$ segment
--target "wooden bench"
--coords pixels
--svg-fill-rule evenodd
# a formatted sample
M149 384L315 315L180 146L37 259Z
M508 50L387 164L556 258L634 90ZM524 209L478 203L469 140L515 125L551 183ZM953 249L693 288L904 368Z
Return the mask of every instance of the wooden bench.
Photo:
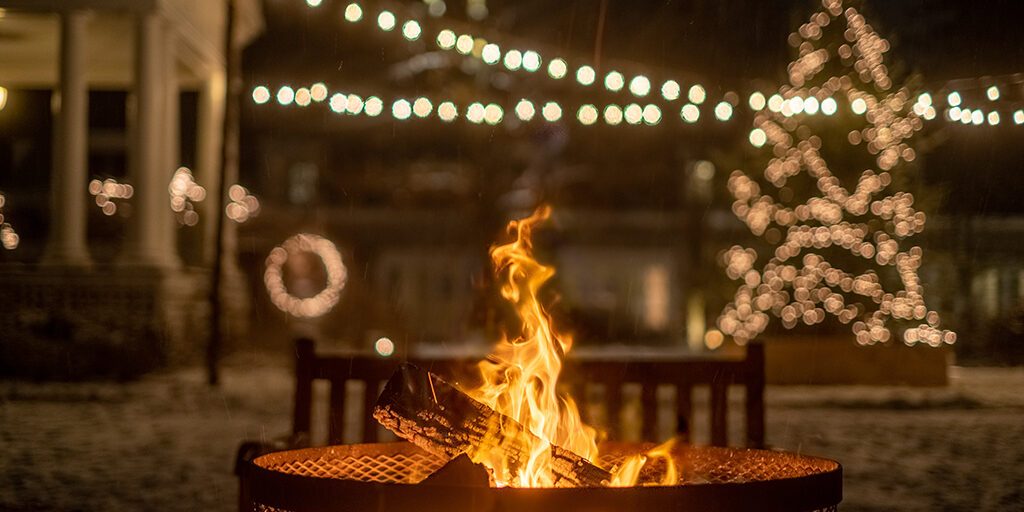
M724 447L728 440L728 392L731 384L745 387L746 436L743 444L749 447L764 446L764 354L762 344L750 344L743 359L712 358L658 359L619 361L592 358L572 359L567 362L563 377L579 402L583 402L588 390L594 386L603 388L605 417L613 420L604 425L611 439L620 438L623 401L623 386L630 384L640 385L641 436L644 441L656 441L658 405L657 392L660 386L675 388L675 415L677 419L677 432L688 433L692 424L694 387L707 386L710 390L710 444ZM381 384L390 377L400 361L376 356L318 355L313 340L299 340L296 344L296 383L293 414L293 437L309 439L312 426L313 384L317 379L330 382L327 439L330 445L354 436L346 430L345 414L348 395L346 385L349 381L363 382L361 442L377 442L377 422L368 414L377 398ZM441 375L451 375L476 362L451 359L411 359L413 363ZM581 407L586 417L587 407Z

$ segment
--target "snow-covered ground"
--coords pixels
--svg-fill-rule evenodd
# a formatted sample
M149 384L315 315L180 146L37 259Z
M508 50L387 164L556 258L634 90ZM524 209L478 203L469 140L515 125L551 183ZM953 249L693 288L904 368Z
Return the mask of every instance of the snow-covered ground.
M285 366L251 360L237 361L225 371L222 388L208 389L199 369L152 376L135 383L38 384L0 381L0 510L107 511L132 510L187 511L236 509L236 482L232 473L233 456L239 440L275 437L287 431L291 404L291 374ZM874 388L846 387L768 388L768 440L774 447L836 458L845 465L845 500L841 510L902 510L1024 510L1024 369L965 368L955 369L952 386L941 389Z

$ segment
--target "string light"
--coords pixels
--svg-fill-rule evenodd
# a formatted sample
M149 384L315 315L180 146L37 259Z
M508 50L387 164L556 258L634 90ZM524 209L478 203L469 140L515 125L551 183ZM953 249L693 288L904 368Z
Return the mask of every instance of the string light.
M549 62L548 69L548 75L552 78L558 80L564 78L567 73L568 68L566 62L560 58L556 58Z
M542 115L546 121L551 122L556 122L561 118L562 114L562 109L557 103L553 102L547 102L542 109Z
M526 99L521 99L517 104L515 108L515 112L518 119L525 122L532 120L535 115L535 108L532 102Z
M413 112L417 117L424 118L429 116L433 108L432 104L429 99L424 97L420 97L415 100L412 108Z
M400 121L408 120L413 114L413 109L408 99L396 99L391 105L391 116Z
M686 122L691 124L697 122L700 116L700 112L697 106L689 103L684 105L681 109L680 114L682 119Z
M87 188L89 193L94 197L94 202L101 210L104 215L111 216L117 212L118 206L117 201L125 201L133 197L134 191L132 185L119 183L114 178L108 178L102 181L95 179L90 181Z
M604 84L607 90L614 92L617 92L623 88L624 84L624 76L620 73L616 71L610 71L606 76L604 80Z
M605 107L603 115L606 124L614 126L620 124L623 119L623 111L618 105L610 104Z
M649 94L651 86L650 80L646 77L642 75L638 75L631 80L629 85L629 89L632 94L638 97L643 97Z
M204 200L206 196L205 188L197 184L190 169L180 166L175 172L168 187L171 209L175 212L177 221L181 224L187 226L194 226L198 223L199 217L194 205Z
M436 39L437 45L442 49L449 50L455 47L457 39L456 34L451 30L445 29L440 31Z
M855 98L851 103L851 108L852 112L858 115L862 115L866 112L867 108L867 102L862 98Z
M1024 124L1024 110L1016 110L1013 115L1014 123L1018 125L1020 125Z
M303 87L296 90L294 100L297 105L301 107L305 107L310 105L312 101L312 97L311 93L309 89Z
M327 97L328 93L328 89L324 83L319 82L312 85L309 90L310 90L311 99L316 102L323 102Z
M760 148L766 143L767 139L766 133L762 129L758 128L754 128L750 133L748 138L751 145L756 148Z
M836 101L833 97L829 97L822 100L821 105L821 111L824 115L828 116L832 116L837 112L838 106Z
M469 34L456 35L452 30L444 29L439 32L436 41L439 48L478 58L491 65L503 62L509 71L536 72L545 60L537 51L508 50L503 59L500 46ZM874 83L884 91L892 85L881 56L888 48L888 42L875 34L871 27L862 21L857 21L848 38L852 44L842 44L837 51L841 59L855 59L860 67L858 74L864 80ZM790 68L790 77L794 85L800 86L807 77L821 70L829 57L826 49L805 50ZM604 82L607 89L617 93L625 89L638 98L650 93L651 83L648 77L641 73L628 79L616 70L606 75ZM790 115L821 113L832 116L836 111L831 106L825 107L823 103L831 98L808 96L801 99L805 102L801 110L791 102L788 109ZM791 36L803 39L805 44L815 41L827 24L826 19L843 13L830 13L803 26ZM765 99L763 94L754 91L747 102L755 113L767 107L775 113L787 108L781 97ZM283 106L294 101L304 107L312 101L323 101L322 96L310 89L310 98L300 91L290 96L287 91L279 91L278 98ZM569 67L563 58L550 59L546 73L551 79L559 80L565 77ZM384 32L392 32L399 22L392 11L383 10L377 15L377 27ZM418 40L422 34L422 24L417 20L411 19L402 24L401 34L409 41ZM591 66L584 65L577 68L575 76L580 85L588 86L596 82L596 73ZM668 79L661 86L662 97L667 101L673 101L681 96L678 82ZM707 99L707 92L703 86L695 83L687 92L688 101L701 106ZM358 2L348 3L344 11L344 20L355 23L363 18L364 11ZM430 16L442 16L447 6L442 0L428 0L427 4ZM996 101L1002 96L998 85L991 85L985 91L990 101ZM254 90L254 101L259 105L269 100L268 91ZM934 108L930 111L925 104L919 116L926 121L938 116ZM958 92L954 91L948 95L948 107L959 106L961 100ZM726 96L732 106L737 104ZM856 114L860 104L853 106Z
M351 3L347 5L344 11L344 16L345 20L352 23L357 22L361 20L363 16L363 11L361 7L356 3Z
M371 96L363 103L363 111L367 116L374 117L380 115L383 111L384 105L382 100L375 96Z
M466 34L462 34L457 37L455 45L455 49L461 54L468 55L473 50L474 41L472 37Z
M503 118L504 112L500 106L492 103L487 105L484 110L484 121L488 124L493 126L501 122Z
M662 115L661 109L657 105L649 104L643 108L643 113L642 115L644 123L652 126L657 124L661 121Z
M705 89L700 84L695 84L689 89L688 94L688 98L690 102L696 105L702 104L705 100L707 95Z
M278 91L276 97L279 104L283 106L286 106L292 103L295 97L294 91L291 87L287 86L282 86Z
M594 124L598 118L598 112L595 106L590 104L585 104L578 109L577 116L580 123L586 126Z
M673 101L679 98L681 91L681 87L676 81L672 80L668 80L663 83L661 89L661 93L664 99L668 101Z
M540 56L537 52L530 50L523 53L523 69L529 72L534 72L538 70L541 66L541 62L542 60Z
M805 113L809 115L814 115L818 113L820 105L816 97L810 95L804 102L803 108Z
M396 19L393 13L389 11L385 10L378 15L377 20L377 24L380 29L386 32L393 30L396 24Z
M481 53L482 60L487 64L492 65L498 63L501 58L501 52L499 46L493 43L489 43L484 46Z
M349 94L347 98L347 110L349 114L357 115L363 111L364 103L361 97L355 94Z
M522 65L522 53L517 50L511 50L506 53L504 59L504 63L505 67L511 71L519 69Z
M485 108L483 104L478 102L470 104L466 111L466 119L471 122L477 124L481 123L484 118Z
M230 201L225 207L225 213L229 219L237 223L243 223L259 214L261 208L258 199L250 193L248 189L240 185L236 184L229 187L228 193L228 197Z
M640 123L643 117L643 113L642 109L639 105L634 103L626 106L624 110L624 117L627 123L635 125Z
M20 238L10 223L6 221L6 220L3 210L6 203L6 196L2 193L0 193L0 245L7 250L15 250L18 246L20 242Z
M596 78L596 74L593 68L587 65L583 65L578 68L576 72L576 78L577 82L585 86L592 85Z
M766 99L764 95L760 92L754 92L749 96L748 103L750 109L756 112L762 110L766 107Z
M421 36L422 30L418 22L414 20L409 20L403 24L402 31L403 35L407 40L411 41L415 41Z
M444 122L452 122L458 115L458 110L454 103L450 101L445 101L440 104L437 110L439 118Z
M335 245L325 238L311 234L298 234L288 239L281 245L272 249L265 262L264 283L271 301L280 310L295 317L312 318L322 316L332 309L338 302L347 280L347 270ZM290 293L284 283L284 266L290 258L294 258L303 253L312 253L320 258L326 271L327 276L325 288L311 298L299 298Z
M258 86L253 89L252 95L253 101L257 104L261 105L266 103L270 100L271 96L270 92L268 88L264 86Z
M723 101L716 105L714 112L716 117L720 121L728 121L731 117L733 113L733 109L732 105L727 102Z

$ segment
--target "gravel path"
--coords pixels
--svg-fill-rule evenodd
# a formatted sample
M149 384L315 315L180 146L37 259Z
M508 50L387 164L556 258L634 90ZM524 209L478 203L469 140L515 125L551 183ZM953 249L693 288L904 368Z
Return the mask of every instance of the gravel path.
M125 385L106 383L64 384L0 383L0 511L235 510L236 483L231 471L235 448L241 439L268 438L287 432L291 402L290 370L277 365L237 364L227 370L221 389L206 388L200 370L177 371ZM775 447L836 458L845 465L845 511L1024 510L1024 368L1010 369L957 369L949 389L859 388L768 388L768 441Z

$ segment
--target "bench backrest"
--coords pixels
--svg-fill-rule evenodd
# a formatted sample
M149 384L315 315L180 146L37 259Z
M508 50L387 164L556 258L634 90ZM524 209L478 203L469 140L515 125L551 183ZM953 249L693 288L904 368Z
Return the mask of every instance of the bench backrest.
M694 414L693 391L696 386L710 387L710 441L712 445L725 446L728 442L728 397L730 385L745 387L746 447L764 446L764 397L765 373L763 345L750 343L743 358L700 358L615 361L604 359L575 359L567 361L563 379L579 402L585 402L587 388L594 385L602 387L607 421L603 426L608 431L610 440L620 437L624 384L640 385L641 421L641 437L647 441L657 441L658 387L675 387L677 430L684 435L689 434ZM348 381L360 381L365 385L362 397L362 442L377 442L377 424L370 414L382 384L388 380L401 361L373 356L317 355L313 340L301 339L296 342L296 382L293 423L293 436L309 439L312 424L313 382L321 379L330 382L327 434L329 444L341 443L345 435L346 385ZM452 359L408 360L441 376L454 374L471 363ZM586 420L587 407L580 406Z

